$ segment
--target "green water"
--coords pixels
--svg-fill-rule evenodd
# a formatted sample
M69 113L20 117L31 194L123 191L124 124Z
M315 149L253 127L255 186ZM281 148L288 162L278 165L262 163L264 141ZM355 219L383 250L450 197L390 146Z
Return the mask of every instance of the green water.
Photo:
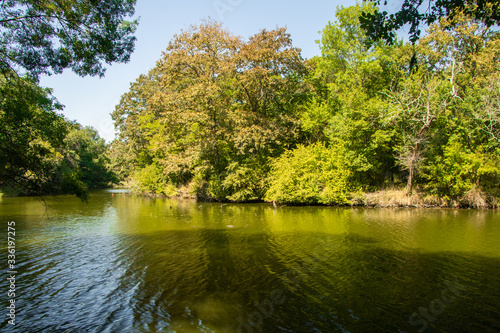
M88 205L72 197L45 198L45 205L35 198L0 198L0 221L3 226L0 259L5 268L7 261L7 221L16 221L16 326L8 325L7 308L8 275L3 268L4 303L0 331L5 332L439 332L500 332L500 212L484 210L335 208L331 207L274 207L267 204L225 204L146 198L118 192L102 191L93 194Z

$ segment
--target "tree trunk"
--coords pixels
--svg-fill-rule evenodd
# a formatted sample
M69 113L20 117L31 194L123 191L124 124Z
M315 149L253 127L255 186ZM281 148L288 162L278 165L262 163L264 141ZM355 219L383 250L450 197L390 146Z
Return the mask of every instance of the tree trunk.
M408 193L408 196L410 196L412 195L412 191L414 176L414 167L413 162L409 169L409 174L407 186Z

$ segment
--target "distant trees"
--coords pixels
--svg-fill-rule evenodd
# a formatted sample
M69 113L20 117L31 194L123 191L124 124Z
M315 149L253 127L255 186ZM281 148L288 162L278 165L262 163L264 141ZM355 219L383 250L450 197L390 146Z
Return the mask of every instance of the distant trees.
M121 136L113 145L127 157L120 160L120 170L134 170L129 174L139 191L174 195L183 186L194 195L214 200L245 201L259 199L288 203L347 204L361 193L396 187L411 197L415 193L456 205L497 206L500 199L500 104L500 34L465 10L442 18L429 26L428 33L413 44L395 40L390 44L372 38L359 19L367 13L377 13L378 8L371 2L337 10L337 21L329 23L321 33L321 56L304 61L284 29L260 32L246 41L229 33L216 23L210 21L190 28L174 38L156 67L133 83L129 92L123 96L113 115Z

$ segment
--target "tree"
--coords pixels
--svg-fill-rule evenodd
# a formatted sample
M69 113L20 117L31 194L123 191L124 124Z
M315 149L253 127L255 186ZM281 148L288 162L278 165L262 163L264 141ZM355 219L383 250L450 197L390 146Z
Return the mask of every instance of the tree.
M236 115L235 121L239 130L233 132L233 139L239 154L258 153L266 155L279 153L283 151L282 144L291 143L298 139L300 126L297 120L299 106L305 101L306 89L303 83L308 70L301 56L300 49L293 47L291 36L287 33L285 28L278 28L270 31L264 30L250 37L249 41L243 44L235 59L237 68L236 79L238 83L236 99L232 106Z
M127 62L134 47L135 39L132 35L136 29L137 21L128 21L124 19L134 14L135 0L109 0L105 1L89 0L80 1L72 0L67 1L45 0L40 1L34 0L3 0L0 5L0 71L13 70L19 73L25 71L36 77L41 74L61 73L65 68L70 68L79 75L103 75L105 71L103 62L109 64L113 62Z
M68 131L67 121L58 112L63 107L50 95L50 91L39 88L32 79L19 77L11 71L8 75L0 76L0 185L14 187L25 193L34 193L39 194L44 192L47 180L51 178L62 155L57 155L56 150L62 149L64 137Z
M284 203L331 204L343 204L348 203L348 193L350 189L348 180L350 173L347 167L346 153L343 146L339 145L334 148L326 148L322 142L307 146L300 145L295 149L286 151L272 162L269 180L270 185L265 197L266 200Z
M320 43L322 55L314 60L316 65L315 79L320 80L325 87L326 92L313 97L312 101L302 115L303 124L307 126L308 131L317 131L316 128L321 128L327 140L334 144L344 142L350 158L353 181L358 182L362 187L379 186L384 183L386 176L394 171L394 160L391 155L392 133L384 128L380 114L386 103L384 96L380 92L397 82L402 75L398 51L398 46L387 46L379 42L368 46L367 37L359 22L358 18L362 11L375 11L373 4L358 5L346 8L338 7L336 15L338 21L328 24L322 32Z
M98 158L85 150L95 144L101 155L103 142L99 143L95 133L84 130L76 134L72 130L74 126L57 113L63 108L51 94L50 90L40 88L37 84L38 75L60 73L66 68L70 68L79 75L103 75L105 71L103 63L127 62L134 47L135 39L132 35L136 29L137 21L126 21L134 12L135 0L115 0L105 1L85 0L81 1L71 0L66 1L50 0L5 0L0 3L0 176L0 186L11 186L26 194L73 193L84 199L87 194L87 188L103 184L109 175ZM80 162L74 163L65 155L70 146L75 144L79 147L76 153ZM87 144L83 152L79 149Z
M85 184L86 187L91 189L98 188L103 188L116 181L112 172L108 169L109 159L107 156L107 147L105 142L94 128L88 127L83 127L79 125L75 125L66 136L64 140L64 158L63 167L68 168L72 172L78 174L78 179Z
M92 128L82 128L77 124L71 123L58 113L62 108L50 94L50 90L40 88L33 79L18 76L14 72L9 76L0 76L0 112L0 188L10 187L22 194L34 195L72 193L85 200L88 194L88 189L106 186L115 180L113 174L108 170L105 143Z
M268 158L278 156L286 147L295 145L300 137L298 110L305 93L303 81L307 71L299 50L292 45L290 36L283 27L269 31L263 30L246 41L222 28L218 22L207 21L183 31L172 40L155 68L146 76L141 76L131 87L130 92L123 96L113 115L121 140L127 145L137 146L136 169L151 169L154 164L156 179L165 185L150 187L157 189L166 188L169 183L177 186L193 183L198 193L205 193L213 199L224 200L229 199L239 201L260 198L264 191L263 186ZM136 172L137 176L150 184L155 181L150 177L142 177L146 173Z
M395 31L401 28L406 24L410 24L409 36L410 40L414 45L420 37L422 29L422 25L430 25L437 22L442 18L452 18L458 13L462 12L471 17L482 22L489 27L500 22L500 3L496 0L404 0L402 4L401 8L398 12L391 14L385 11L365 11L360 15L359 19L368 36L373 40L377 40L382 39L390 43L394 42L396 35ZM381 0L363 0L380 6ZM384 0L384 5L387 5L387 0Z
M436 121L444 112L448 106L450 98L445 81L428 73L422 72L406 79L401 83L397 91L389 93L391 104L390 110L385 116L385 120L392 123L398 133L399 142L395 148L398 154L397 158L399 163L408 173L407 186L408 194L411 196L415 179L424 159L424 154L429 144L429 138L432 134L431 129Z
M482 23L462 13L457 13L451 18L443 18L437 23L430 26L427 35L414 47L419 65L410 75L399 82L397 86L387 92L391 104L384 117L389 126L393 126L398 132L396 149L399 165L408 172L407 188L410 195L417 176L421 171L421 181L428 191L442 198L461 200L466 197L468 191L486 189L491 193L496 192L491 185L498 177L498 171L492 166L498 158L498 142L494 139L499 127L495 115L498 111L497 87L499 68L498 63L500 51L497 32L493 32Z
M135 166L143 167L151 163L153 158L152 153L149 149L151 140L158 131L158 126L153 126L154 120L157 116L153 111L150 104L154 95L158 91L160 74L158 67L154 67L148 74L139 76L135 82L131 83L129 91L121 96L120 102L115 108L112 114L112 118L115 123L115 127L118 131L118 137L114 143L113 155L116 155L117 151L120 151L119 155L125 154L129 170Z

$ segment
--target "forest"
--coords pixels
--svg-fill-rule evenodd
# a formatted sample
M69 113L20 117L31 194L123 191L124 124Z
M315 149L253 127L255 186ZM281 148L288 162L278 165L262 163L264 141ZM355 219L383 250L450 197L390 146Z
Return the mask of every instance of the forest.
M287 204L341 204L432 205L483 207L498 207L500 195L500 33L463 12L431 24L425 34L415 43L396 40L392 43L369 39L359 20L363 12L376 12L376 6L370 2L346 8L338 8L335 21L328 24L321 33L319 43L322 55L304 60L285 29L263 30L246 39L234 35L216 22L208 20L193 26L174 37L156 66L133 82L112 115L120 135L111 146L113 168L122 179L128 178L134 191L172 196L191 196L208 200L244 202L258 200Z
M264 201L285 204L486 207L499 207L500 200L500 32L482 18L463 8L432 20L424 33L406 41L396 38L376 39L366 27L366 17L378 17L377 3L368 1L349 7L339 7L334 18L317 37L321 55L305 60L285 29L263 30L248 38L234 35L218 22L205 20L182 31L172 39L155 67L132 82L112 114L118 136L107 146L94 130L71 123L55 113L58 102L29 78L15 79L27 93L21 98L8 98L14 91L7 75L1 80L2 110L1 142L10 137L14 143L0 149L2 163L10 166L2 170L1 188L16 174L16 188L25 187L24 193L64 192L86 197L86 189L122 182L138 193L235 202ZM30 104L20 119L9 118L5 108L15 108ZM15 128L20 121L39 130L23 132ZM26 160L16 167L21 157Z

